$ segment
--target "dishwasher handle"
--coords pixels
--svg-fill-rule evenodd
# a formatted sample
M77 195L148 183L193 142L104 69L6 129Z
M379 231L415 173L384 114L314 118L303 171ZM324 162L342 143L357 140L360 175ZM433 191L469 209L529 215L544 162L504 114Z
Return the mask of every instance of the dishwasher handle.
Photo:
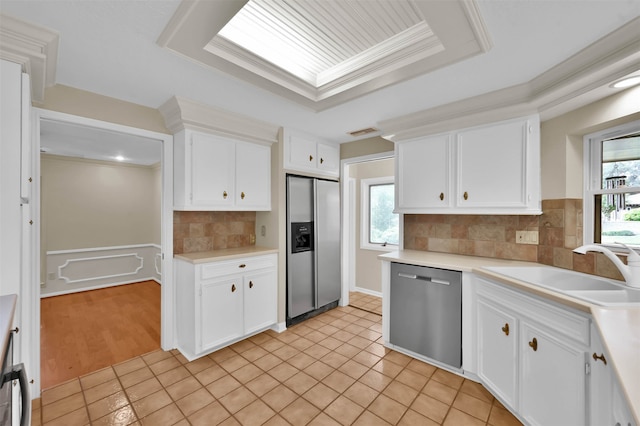
M445 280L434 278L432 277L422 276L414 274L410 274L399 272L398 275L399 277L417 280L429 281L435 284L448 285L450 285L450 282Z

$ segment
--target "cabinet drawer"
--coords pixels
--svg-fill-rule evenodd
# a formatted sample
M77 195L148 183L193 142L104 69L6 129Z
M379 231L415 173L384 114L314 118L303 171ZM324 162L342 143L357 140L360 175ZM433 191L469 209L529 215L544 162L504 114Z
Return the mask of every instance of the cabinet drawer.
M479 298L489 300L498 303L508 310L539 324L551 329L556 333L585 346L590 346L590 319L577 313L571 312L568 307L564 309L514 290L478 277L477 282L477 293Z
M213 262L199 265L199 274L198 279L203 280L232 274L243 273L249 271L257 270L272 267L276 267L276 255L263 255L265 256L260 256L241 258L225 261Z

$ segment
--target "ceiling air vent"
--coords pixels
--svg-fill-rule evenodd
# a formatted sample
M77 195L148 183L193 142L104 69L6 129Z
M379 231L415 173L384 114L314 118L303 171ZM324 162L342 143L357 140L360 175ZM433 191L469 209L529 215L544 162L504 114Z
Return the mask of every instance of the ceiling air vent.
M378 129L371 127L367 128L366 128L350 132L349 133L351 136L356 137L362 136L367 134L376 132L379 130Z

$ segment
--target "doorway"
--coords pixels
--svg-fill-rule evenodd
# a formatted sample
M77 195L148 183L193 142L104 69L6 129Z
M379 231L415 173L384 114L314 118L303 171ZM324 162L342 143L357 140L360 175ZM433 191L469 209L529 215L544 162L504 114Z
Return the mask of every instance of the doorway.
M377 257L386 251L395 250L402 247L398 246L373 247L369 244L362 244L361 201L361 190L362 182L368 180L394 176L394 152L384 152L382 153L342 160L343 237L342 258L343 270L343 304L352 304L362 309L377 313L381 310L379 303L382 295L381 288L381 274ZM402 220L400 220L400 242L402 237Z
M34 285L34 313L27 326L34 343L31 356L31 365L40 367L40 300L50 289L40 287L57 281L62 282L63 286L53 288L53 294L62 294L80 290L100 291L99 288L107 289L114 285L136 282L140 276L146 277L156 268L160 283L160 344L162 349L168 350L174 348L173 322L174 324L172 268L173 237L172 188L172 136L164 134L46 110L34 109L32 124L33 145L34 195L30 211L38 224L42 224L47 212L43 210L47 204L41 202L45 180L41 180L42 162L40 157L41 149L47 155L63 161L75 151L85 158L77 163L95 163L105 166L95 174L94 179L119 179L127 174L118 174L115 167L109 168L108 161L96 156L105 155L105 147L120 144L128 150L114 154L127 158L144 158L144 144L155 146L157 158L158 211L157 219L158 239L147 244L132 244L131 239L122 244L113 243L118 240L110 239L114 231L106 231L106 237L94 244L83 241L79 251L72 247L58 246L56 250L48 250L70 258L53 268L45 268L40 260L47 255L47 244L43 244L43 238L51 238L51 233L42 233L40 227L35 227L32 247L33 281L42 285ZM68 144L66 152L60 151L45 133L53 128L63 129L62 133L68 132L67 139L71 140L74 133L84 134L84 141L91 139L86 135L94 135L99 141L83 147L82 143ZM34 391L40 394L42 381L40 368L34 368L36 385ZM140 254L144 251L154 250L154 244L156 253ZM143 226L144 220L137 219L139 226ZM135 183L125 178L125 185ZM137 275L145 266L149 269ZM90 212L92 203L86 203ZM78 180L88 177L79 175ZM98 235L102 230L94 229ZM100 188L95 190L100 196ZM75 232L72 228L67 233Z

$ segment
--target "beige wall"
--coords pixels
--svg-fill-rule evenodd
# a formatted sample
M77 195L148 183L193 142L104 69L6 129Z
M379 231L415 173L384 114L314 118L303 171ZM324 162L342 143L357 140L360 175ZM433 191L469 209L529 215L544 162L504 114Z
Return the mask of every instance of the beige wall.
M45 90L45 102L37 107L45 109L118 124L168 134L172 133L165 128L163 117L157 109L147 107L62 85L56 85Z
M389 152L394 152L394 144L391 142L381 137L374 137L372 138L364 139L347 143L340 144L340 159L346 159L353 158L375 154Z
M41 161L42 199L42 241L43 249L48 251L151 243L160 244L160 217L161 211L158 194L158 174L156 167L132 166L109 162L96 161L46 155L42 155Z
M557 199L583 198L583 136L628 122L640 119L640 85L547 121L541 123L542 200Z
M394 176L394 158L386 159L353 164L349 168L351 178L355 179L356 193L355 231L356 237L355 245L356 249L355 262L356 271L355 276L356 287L381 293L381 263L376 257L384 252L360 248L361 226L361 194L360 187L362 179L378 177Z

